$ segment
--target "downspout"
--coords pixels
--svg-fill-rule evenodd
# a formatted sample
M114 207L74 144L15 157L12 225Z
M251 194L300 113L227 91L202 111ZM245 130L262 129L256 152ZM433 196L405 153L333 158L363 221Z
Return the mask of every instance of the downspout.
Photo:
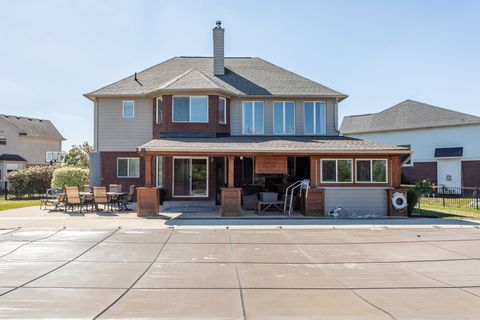
M99 150L98 145L98 102L97 98L94 98L94 148L97 152Z
M336 98L334 112L335 127L335 131L336 135L339 135L338 122L338 105L339 99L337 96Z

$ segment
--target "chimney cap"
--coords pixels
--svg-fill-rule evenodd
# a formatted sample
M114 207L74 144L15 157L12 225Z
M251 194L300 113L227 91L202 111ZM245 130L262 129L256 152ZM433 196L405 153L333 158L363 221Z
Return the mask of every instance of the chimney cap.
M221 23L223 23L219 20L217 20L216 23L216 27L214 28L221 29Z

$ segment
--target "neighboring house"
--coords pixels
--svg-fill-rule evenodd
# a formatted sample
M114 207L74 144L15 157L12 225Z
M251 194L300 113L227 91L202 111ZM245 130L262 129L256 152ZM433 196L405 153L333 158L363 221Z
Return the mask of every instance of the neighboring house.
M34 165L45 165L47 156L54 155L62 150L62 141L65 140L52 123L51 121L39 119L0 114L0 188L3 188L6 174L13 171Z
M165 189L167 200L220 200L222 190L236 195L229 199L239 197L239 191L257 187L282 193L287 184L307 177L313 187L322 187L325 192L325 209L329 210L341 205L357 212L375 212L385 214L387 197L385 190L400 186L400 157L410 151L404 148L342 137L338 134L338 103L348 96L256 57L224 57L224 29L218 24L213 30L214 57L176 57L85 95L94 102L94 145L97 152L91 164L101 165L99 177L92 177L92 183L107 185L113 183L142 186L156 185Z
M345 117L341 126L341 134L352 137L385 143L411 147L413 156L403 167L404 178L406 183L412 183L427 178L439 185L450 187L480 187L480 145L478 139L480 135L480 117L438 107L423 103L410 100L407 100L378 113Z

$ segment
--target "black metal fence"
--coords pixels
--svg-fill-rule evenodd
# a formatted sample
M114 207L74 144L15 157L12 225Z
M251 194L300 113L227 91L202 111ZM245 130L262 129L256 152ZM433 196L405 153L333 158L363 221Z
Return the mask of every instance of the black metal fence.
M434 186L434 193L421 195L418 202L417 207L428 206L458 208L471 209L480 210L480 187L474 188L448 187L442 186Z
M46 189L42 190L23 190L20 194L19 192L15 192L15 190L10 190L9 186L8 181L2 181L0 187L0 199L8 200L11 199L40 199L46 193Z

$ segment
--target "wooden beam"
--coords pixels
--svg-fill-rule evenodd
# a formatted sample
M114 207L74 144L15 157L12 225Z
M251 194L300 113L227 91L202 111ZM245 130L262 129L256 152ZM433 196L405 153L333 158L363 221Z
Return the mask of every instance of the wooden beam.
M229 156L228 159L228 188L233 188L234 186L234 163L235 157L233 156Z
M145 186L147 187L151 187L152 185L152 156L148 154L147 153L144 157L145 165Z

